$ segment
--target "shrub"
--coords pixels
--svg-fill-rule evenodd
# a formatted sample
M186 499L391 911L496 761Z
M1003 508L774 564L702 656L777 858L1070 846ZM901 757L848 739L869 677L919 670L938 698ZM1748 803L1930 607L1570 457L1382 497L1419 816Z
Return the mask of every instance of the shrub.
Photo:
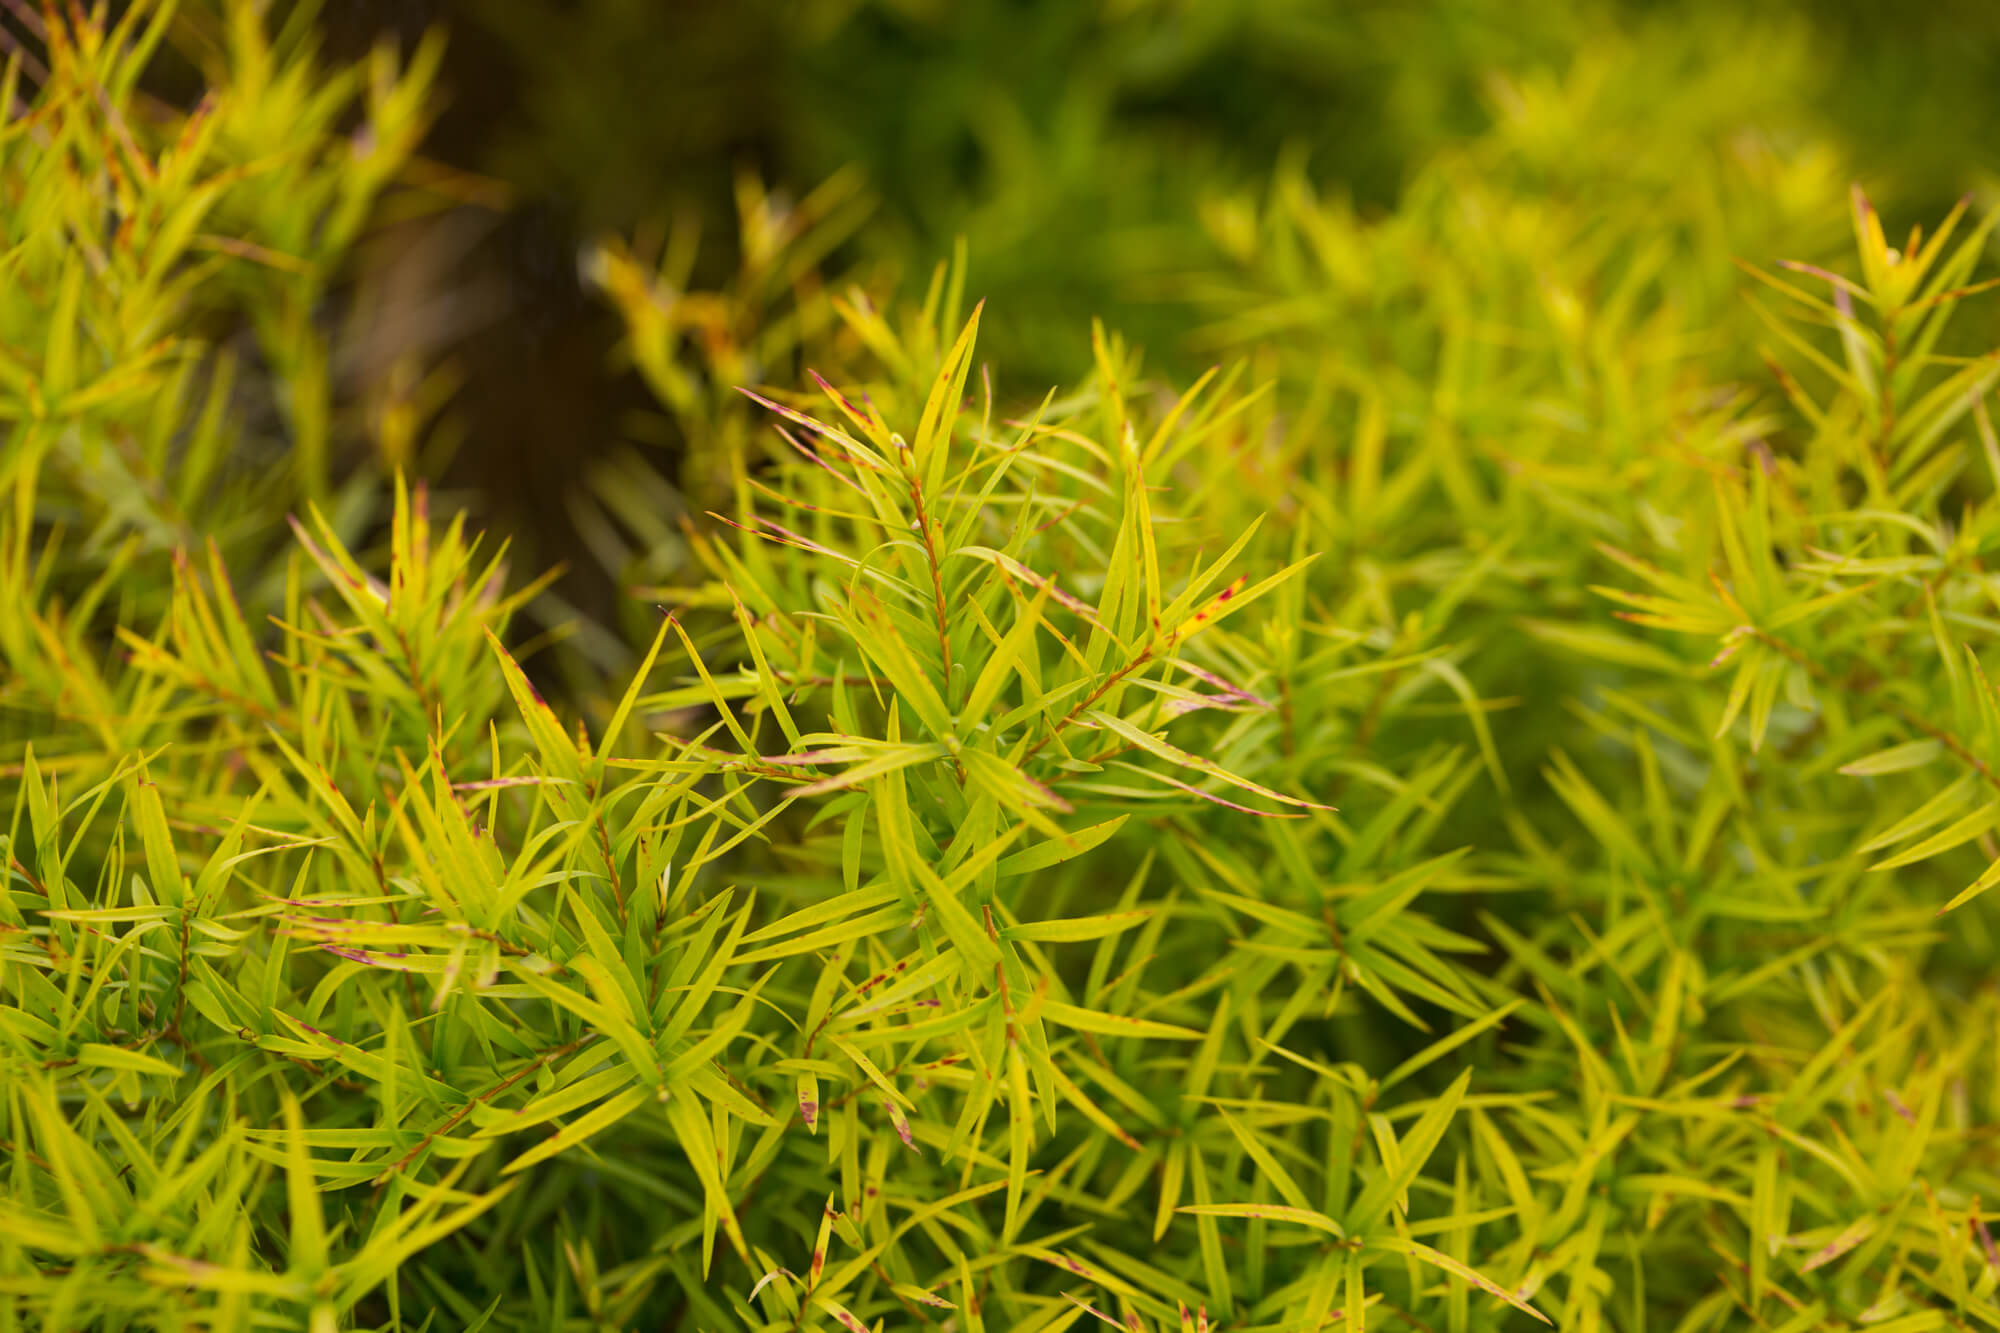
M209 95L186 116L147 93L141 79L176 15L172 6L132 5L114 27L77 15L44 20L48 61L32 101L0 128L0 183L8 276L0 317L0 417L9 429L0 484L8 494L8 536L0 546L0 596L8 603L9 711L38 728L82 722L108 743L120 725L87 711L102 701L33 667L61 657L89 671L87 641L109 624L147 623L165 609L167 552L214 542L224 554L252 557L274 547L270 515L313 496L350 528L373 485L365 469L342 489L334 446L360 434L335 414L348 405L336 390L325 311L340 264L370 220L376 201L405 168L423 129L434 43L402 70L386 50L367 71L316 72L306 27L268 35L245 4L211 38ZM10 60L5 101L12 106L39 62Z
M683 484L727 512L657 553L658 518L628 504L613 555L661 578L636 669L620 678L570 662L558 695L512 622L542 590L418 482L333 481L317 463L220 491L205 479L243 461L216 433L253 415L220 382L204 321L220 310L267 332L280 439L304 439L329 399L312 313L353 220L322 234L282 204L342 197L355 155L330 137L347 80L267 43L242 7L217 105L325 109L286 189L233 195L272 159L216 157L227 260L190 266L184 237L116 267L30 227L7 343L45 350L13 374L0 653L12 723L1 940L0 1318L27 1328L1066 1328L1612 1326L1926 1329L1997 1324L1991 967L2000 752L1984 559L2000 466L1988 405L2000 360L1953 342L1991 227L1955 214L1894 250L1859 192L1850 204L1859 277L1826 266L1828 155L1809 148L1699 157L1734 131L1698 114L1647 153L1638 108L1594 159L1548 155L1541 135L1597 96L1589 80L1524 92L1522 118L1421 178L1396 215L1364 221L1281 173L1269 202L1210 205L1229 269L1188 288L1238 361L1173 388L1102 327L1074 384L1024 402L980 364L965 263L943 265L921 302L826 294L809 273L849 217L845 184L771 228L728 293L685 293L686 247L605 249L597 271L632 327L631 354L699 448ZM148 28L76 25L0 173L81 236L108 196L146 233L145 179L184 208L193 176L161 169L185 128L124 113ZM1725 263L1734 237L1808 244L1809 262L1741 279ZM385 62L372 114L413 127L422 61L406 96ZM256 516L296 508L281 556Z

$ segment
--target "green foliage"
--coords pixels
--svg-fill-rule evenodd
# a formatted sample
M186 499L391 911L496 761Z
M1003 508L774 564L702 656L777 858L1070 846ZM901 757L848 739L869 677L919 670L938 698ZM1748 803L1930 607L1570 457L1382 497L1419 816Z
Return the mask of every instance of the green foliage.
M1496 128L1432 160L1389 215L1364 217L1287 162L1264 196L1216 190L1202 209L1217 255L1167 292L1226 363L1177 387L1101 325L1074 381L1026 399L982 362L973 265L959 256L912 302L867 268L837 297L819 273L866 207L851 176L792 209L745 184L740 270L721 290L693 291L692 233L598 251L594 276L628 323L630 357L694 448L671 485L628 458L598 486L597 544L653 605L626 673L567 663L563 695L513 622L544 591L419 482L332 481L320 296L421 121L426 56L371 83L374 135L336 136L356 76L317 70L298 28L269 42L245 5L196 128L129 111L153 18L74 25L0 169L22 212L5 320L9 503L0 512L6 893L0 895L0 1327L77 1328L1245 1328L1887 1329L2000 1326L1994 958L2000 742L1989 547L2000 539L1999 356L1960 335L1991 231L1966 205L1897 248L1826 143L1752 137L1698 92L1664 110L1619 80L1630 54L1496 87ZM271 423L233 394L207 330L225 316L251 327L281 411ZM296 448L273 470L230 435L251 425ZM646 499L664 492L718 512L675 529ZM1742 46L1739 66L1783 70L1787 48ZM1859 262L1833 257L1844 210Z
M1181 313L1148 299L1154 279L1205 257L1193 200L1261 178L1281 151L1306 156L1316 178L1349 189L1362 209L1395 209L1425 164L1504 119L1490 92L1493 79L1596 70L1614 97L1665 119L1653 146L1678 145L1687 118L1736 122L1845 146L1870 180L1916 206L1941 208L1993 167L1978 126L1995 88L1996 11L1977 0L1946 0L1892 16L1856 0L1772 0L1752 7L1696 1L1546 0L1530 7L1489 0L1078 0L741 0L725 8L618 0L431 0L512 55L497 77L526 91L489 152L493 166L596 227L630 225L664 205L701 197L713 224L725 222L732 166L754 158L797 193L836 171L862 167L884 205L858 245L872 259L917 271L966 236L993 304L987 342L1002 367L1034 384L1063 379L1087 353L1088 318L1102 315L1181 370ZM1550 142L1594 161L1600 153L1579 124Z
M235 5L211 39L211 93L187 116L147 94L140 78L177 19L173 5L131 5L115 26L51 14L45 21L48 69L17 57L7 65L6 102L29 90L24 68L36 69L33 102L0 129L7 283L0 304L0 417L9 429L0 475L9 513L0 551L0 597L7 601L8 705L40 726L75 724L121 746L141 734L99 711L110 699L40 668L59 662L89 671L86 642L106 625L149 622L165 609L165 554L211 542L239 554L271 549L270 516L303 495L335 499L330 451L336 401L320 307L340 261L369 221L376 199L407 162L423 130L432 45L402 71L385 50L368 71L316 74L306 28L267 36L249 5ZM343 521L366 491L339 497Z

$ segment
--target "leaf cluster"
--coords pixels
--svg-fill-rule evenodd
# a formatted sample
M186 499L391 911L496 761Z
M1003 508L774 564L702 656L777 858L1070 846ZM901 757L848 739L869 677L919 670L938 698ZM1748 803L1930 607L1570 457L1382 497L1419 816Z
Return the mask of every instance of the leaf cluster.
M793 216L745 186L749 260L726 292L688 293L690 238L604 250L597 274L630 326L632 361L703 445L688 491L718 511L657 552L659 520L605 485L607 550L665 571L633 669L545 698L520 613L544 590L420 483L322 485L305 446L326 385L307 333L267 353L301 471L215 495L242 413L200 328L210 308L293 333L374 189L367 154L413 135L424 67L374 83L372 141L332 135L354 77L329 73L234 9L213 159L139 138L127 74L156 28L75 22L0 175L80 237L109 197L128 212L132 259L23 232L5 342L22 348L0 524L6 879L0 898L0 1327L217 1328L1318 1328L1933 1329L2000 1325L1992 959L2000 730L1990 646L1999 361L1954 339L1991 233L1964 208L1896 248L1858 190L1847 204L1858 277L1823 253L1831 158L1774 144L1702 158L1731 128L1691 113L1649 150L1638 108L1591 74L1510 90L1519 114L1417 183L1395 215L1367 220L1284 168L1267 197L1211 205L1223 260L1183 288L1228 362L1176 388L1102 326L1074 383L1023 401L983 366L966 262L943 263L920 301L828 292L813 275L860 207L845 181ZM206 259L151 220L220 162L211 206L238 237ZM1744 278L1727 260L1744 243L1807 240L1809 260ZM1557 128L1616 111L1595 158L1550 152ZM279 553L246 526L260 503L297 508ZM321 135L288 149L257 116L283 113ZM201 145L202 119L150 134Z

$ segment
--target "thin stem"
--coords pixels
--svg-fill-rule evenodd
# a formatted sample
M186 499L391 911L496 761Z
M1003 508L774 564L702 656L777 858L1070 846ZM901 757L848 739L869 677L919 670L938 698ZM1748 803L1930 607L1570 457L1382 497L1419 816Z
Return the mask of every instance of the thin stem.
M470 1098L437 1126L425 1134L422 1139L401 1158L383 1171L376 1179L377 1184L385 1182L397 1172L409 1166L427 1147L454 1128L470 1114L475 1106L487 1103L493 1098L550 1063L583 1047L591 1038L585 1037L545 1051L519 1070Z
M932 581L934 598L933 609L941 656L947 701L950 695L953 665L948 626L948 613L935 534L919 484L913 475L910 482L910 493L923 539Z
M908 475L910 495L914 507L932 580L934 620L940 649L943 678L942 692L948 713L955 713L953 698L953 659L949 635L949 617L934 526L927 510L921 485L913 464ZM966 780L966 771L962 760L954 756L953 767L958 782L962 787Z
M1107 678L1089 695L1077 704L1051 727L1050 731L1023 753L1020 761L1023 766L1073 723L1083 713L1128 676L1152 660L1154 649L1149 645L1130 662Z

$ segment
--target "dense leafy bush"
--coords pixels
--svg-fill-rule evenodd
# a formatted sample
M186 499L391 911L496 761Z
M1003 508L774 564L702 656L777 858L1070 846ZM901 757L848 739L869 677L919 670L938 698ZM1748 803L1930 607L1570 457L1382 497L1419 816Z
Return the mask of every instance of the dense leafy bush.
M599 487L592 544L642 596L562 660L515 622L547 590L418 482L340 465L325 293L418 136L430 59L329 73L245 5L232 8L204 111L183 119L136 91L165 11L51 23L52 67L0 157L15 281L0 300L8 504L0 507L7 892L0 896L0 1326L27 1328L1249 1328L1884 1329L1999 1326L1993 957L2000 749L1988 549L2000 536L1999 356L1962 331L1991 228L1969 205L1896 247L1828 143L1752 134L1716 95L1655 102L1612 47L1557 77L1495 84L1496 128L1430 160L1390 214L1364 217L1288 163L1262 194L1215 190L1199 206L1215 250L1160 291L1226 363L1178 387L1102 326L1072 383L1032 396L980 357L975 252L901 298L875 268L824 280L863 205L851 176L792 207L745 184L739 273L721 290L692 290L692 236L603 246L589 269L629 326L629 354L691 448L670 482L625 458ZM408 403L357 428L390 464L423 457ZM1785 49L1743 47L1736 60L1780 70Z

